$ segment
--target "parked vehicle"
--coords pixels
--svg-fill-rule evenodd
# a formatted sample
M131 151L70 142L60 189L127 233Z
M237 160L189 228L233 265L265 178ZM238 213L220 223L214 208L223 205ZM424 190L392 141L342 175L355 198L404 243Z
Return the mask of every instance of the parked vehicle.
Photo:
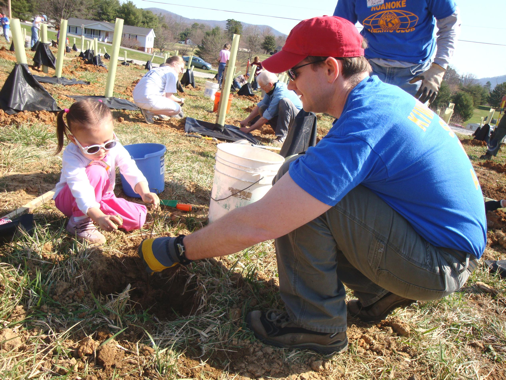
M193 56L191 65L197 68L199 68L205 70L210 70L212 69L212 65L201 58L199 57ZM188 56L183 56L183 60L186 62L188 62L189 58Z

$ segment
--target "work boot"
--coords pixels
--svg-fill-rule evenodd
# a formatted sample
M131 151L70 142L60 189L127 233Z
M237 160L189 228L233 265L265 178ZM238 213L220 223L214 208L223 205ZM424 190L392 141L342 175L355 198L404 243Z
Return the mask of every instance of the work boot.
M479 157L481 158L479 159L490 160L492 159L492 156L491 155L487 153L488 154L485 154Z
M140 110L145 118L146 123L151 124L155 123L154 122L154 118L153 120L154 114L147 110L143 109Z
M67 232L72 235L76 237L77 240L82 241L86 241L93 244L101 245L105 243L106 239L97 229L92 220L88 217L81 219L77 220L73 217L71 217L66 227Z
M355 300L349 301L347 305L349 314L353 317L357 318L365 322L372 323L376 323L383 320L394 310L399 307L406 307L417 301L408 299L407 299L389 292L382 298L373 304L364 308L359 300Z
M347 348L348 342L346 332L324 333L312 331L306 329L298 326L291 321L287 313L272 310L265 313L257 310L247 314L247 323L250 329L253 331L256 338L266 344L278 347L298 349L309 349L325 355L341 352Z

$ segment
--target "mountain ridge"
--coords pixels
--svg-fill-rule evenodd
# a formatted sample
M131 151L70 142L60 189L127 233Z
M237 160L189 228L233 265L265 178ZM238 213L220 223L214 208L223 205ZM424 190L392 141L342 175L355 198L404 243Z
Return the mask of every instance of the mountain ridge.
M226 20L222 21L216 20L211 20L193 19L184 17L172 12L159 8L144 8L150 11L157 15L160 14L169 16L177 19L183 22L191 24L198 23L208 25L212 28L218 26L223 29L226 29ZM241 21L243 28L250 26L257 26L262 32L266 29L275 37L282 36L286 37L287 35L278 31L270 26L264 25L259 25L246 23Z

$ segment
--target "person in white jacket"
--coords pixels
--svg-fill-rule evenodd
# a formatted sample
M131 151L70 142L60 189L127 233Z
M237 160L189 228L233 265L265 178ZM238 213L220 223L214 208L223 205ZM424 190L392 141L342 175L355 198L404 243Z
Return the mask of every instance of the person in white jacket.
M135 162L127 151L120 143L114 132L113 118L109 108L99 101L83 100L75 103L68 109L60 112L57 119L57 132L58 144L56 155L62 150L66 136L70 142L63 152L61 176L54 195L55 205L64 215L70 218L66 228L68 232L82 241L87 241L94 244L103 244L107 240L97 229L94 223L107 232L120 227L128 231L140 228L144 225L147 213L146 206L115 197L114 191L116 167L119 167L120 171L135 192L139 194L144 202L158 207L160 202L158 196L150 191L145 177L137 167Z

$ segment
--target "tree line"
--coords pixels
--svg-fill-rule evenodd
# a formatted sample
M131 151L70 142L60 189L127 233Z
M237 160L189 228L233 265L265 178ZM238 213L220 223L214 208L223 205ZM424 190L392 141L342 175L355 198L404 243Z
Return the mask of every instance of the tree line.
M492 108L500 108L502 97L506 95L506 82L496 85L493 90L489 80L485 85L480 85L475 75L471 74L467 74L459 75L457 71L450 66L446 72L437 97L431 106L434 110L446 108L450 102L455 104L454 111L454 120L464 122L470 119L473 115L473 110L479 106L489 106Z

